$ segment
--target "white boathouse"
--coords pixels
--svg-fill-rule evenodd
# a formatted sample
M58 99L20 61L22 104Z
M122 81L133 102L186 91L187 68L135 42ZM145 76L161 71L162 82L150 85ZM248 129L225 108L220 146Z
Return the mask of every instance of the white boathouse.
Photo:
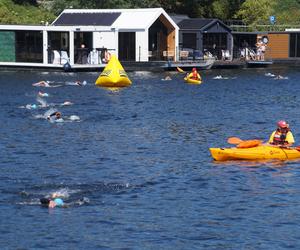
M148 9L92 9L88 10L74 9L67 9L62 12L51 25L44 26L22 25L0 25L0 65L9 66L26 66L61 67L68 61L72 67L91 67L100 66L106 63L105 56L108 52L116 54L121 61L145 62L155 60L159 61L168 60L176 60L178 47L178 26L162 8L150 8Z

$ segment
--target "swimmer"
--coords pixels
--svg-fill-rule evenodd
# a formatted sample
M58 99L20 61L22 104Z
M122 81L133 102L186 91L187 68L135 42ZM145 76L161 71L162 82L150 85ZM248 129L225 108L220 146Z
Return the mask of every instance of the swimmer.
M31 86L42 87L50 87L49 83L51 82L47 81L40 81L36 83L31 84L33 85Z
M65 101L65 102L60 105L63 106L68 106L73 105L73 103L69 101Z
M66 85L77 86L84 86L88 83L86 81L80 82L82 81L77 80L74 82L66 82Z
M76 115L71 115L69 118L70 121L80 121L80 117Z
M269 72L270 73L265 73L265 76L274 77L275 77L275 75Z
M39 104L40 104L39 107L44 108L44 107L48 107L48 105L46 101L39 96L38 95L37 99L36 99Z
M41 198L40 201L41 205L47 207L51 208L58 207L67 207L67 203L66 205L63 200L60 198L56 198L52 199L48 198Z
M31 109L36 109L39 107L35 104L27 104L25 107L25 108L30 110ZM24 106L21 106L21 108L24 108Z
M224 78L220 75L218 75L213 78L214 79L220 79Z
M63 121L61 113L57 111L54 112L47 116L47 120L54 121Z
M43 97L49 97L49 94L48 93L44 93L40 91L38 92L38 96Z
M276 76L274 79L277 80L281 80L288 79L288 77L285 77L281 75Z
M83 86L81 82L82 81L77 80L75 83L79 86Z
M87 204L91 203L90 202L89 198L85 197L83 197L78 200L71 202L68 203L64 202L62 198L49 198L45 197L40 199L40 204L44 207L53 208L58 207L63 208L67 208L71 206L81 206Z
M169 81L173 79L169 76L165 76L167 77L161 79L161 81Z
M62 85L51 85L49 84L54 82L52 81L53 82L47 81L39 81L41 82L33 83L32 86L39 87L59 87Z
M218 75L213 78L214 79L229 79L229 77L223 77L222 75ZM234 79L233 77L232 79Z

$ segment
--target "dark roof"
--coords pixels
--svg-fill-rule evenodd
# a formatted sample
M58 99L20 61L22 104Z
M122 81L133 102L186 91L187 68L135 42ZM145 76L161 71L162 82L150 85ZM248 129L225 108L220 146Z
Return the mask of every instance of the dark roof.
M169 14L169 15L173 21L177 24L183 20L185 19L189 19L190 18L186 15L171 14Z
M75 25L90 25L105 26L109 26L113 24L114 22L121 14L120 12L117 12L113 13L62 13L62 14L53 24L53 25L57 26L66 25L64 26Z
M197 30L201 29L211 23L215 21L215 19L208 19L196 18L192 18L190 19L185 19L178 23L178 25L180 29L197 29Z

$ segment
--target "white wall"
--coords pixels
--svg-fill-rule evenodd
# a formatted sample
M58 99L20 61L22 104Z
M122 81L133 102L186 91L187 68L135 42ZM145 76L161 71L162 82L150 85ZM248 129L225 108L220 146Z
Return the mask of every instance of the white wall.
M93 48L100 48L104 47L110 49L115 49L109 52L118 55L118 32L114 31L109 31L111 32L93 32Z
M148 41L148 30L144 30L146 31L136 31L136 61L142 61L140 62L147 61L148 61Z

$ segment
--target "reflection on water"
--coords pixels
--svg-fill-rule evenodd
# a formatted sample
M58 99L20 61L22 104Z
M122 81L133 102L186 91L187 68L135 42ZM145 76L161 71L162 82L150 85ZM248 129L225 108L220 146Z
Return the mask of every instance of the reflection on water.
M279 73L276 69L214 70L201 72L204 83L196 87L184 83L183 75L175 72L170 73L172 80L162 81L166 73L138 72L128 72L133 86L117 90L98 88L93 84L100 73L22 72L2 72L0 78L1 87L0 98L1 109L0 152L1 235L0 244L1 249L52 249L54 245L62 249L270 249L299 248L297 224L300 217L299 202L300 174L298 161L248 161L214 162L209 153L209 147L229 147L225 140L232 135L242 138L260 138L267 141L278 120L285 119L289 121L297 142L300 137L300 119L298 105L300 99L300 72L282 68ZM55 88L47 88L47 105L68 101L74 104L54 106L66 117L79 116L81 122L50 123L45 119L34 119L39 115L44 115L48 109L27 109L18 107L36 103L36 96L41 89L31 84L41 80L59 82L62 86ZM60 192L67 202L88 201L79 206L75 205L67 209L55 209L49 213L39 206L39 199L54 192ZM68 86L63 83L84 79L89 83L83 87ZM283 81L274 81L267 73L289 77ZM229 79L212 79L220 75Z
M286 161L274 159L270 160L261 160L257 161L251 160L243 160L225 161L223 162L215 161L212 163L216 166L228 167L255 168L281 168L286 167L288 162ZM293 160L295 161L290 161L293 162L299 162L299 160Z

